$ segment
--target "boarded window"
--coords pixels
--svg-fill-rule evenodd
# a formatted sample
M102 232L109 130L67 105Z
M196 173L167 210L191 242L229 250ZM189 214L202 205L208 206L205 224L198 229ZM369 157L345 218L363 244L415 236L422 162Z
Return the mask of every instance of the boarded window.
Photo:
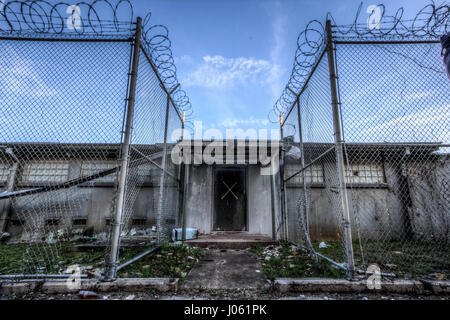
M346 167L346 182L351 183L371 184L384 183L385 179L384 173L382 165L374 164L352 164Z
M59 219L46 219L45 222L46 226L57 226L59 223Z
M118 165L116 161L91 161L87 162L83 162L81 168L82 176L89 176L114 168ZM115 172L111 174L101 178L94 180L94 182L114 182L116 178L116 174Z
M321 184L324 182L323 170L321 165L312 165L305 170L306 183ZM287 178L301 170L299 165L294 166L290 165L286 167L285 178ZM303 184L303 172L298 174L294 177L289 180L288 184Z
M133 225L138 226L145 226L146 224L147 219L146 221L146 219L138 218L137 219L133 219L132 222Z
M41 183L42 182L64 182L68 180L69 163L65 161L36 161L25 164L22 176L22 181L25 182Z
M76 226L85 226L87 223L87 219L85 218L77 218L73 219L73 225Z

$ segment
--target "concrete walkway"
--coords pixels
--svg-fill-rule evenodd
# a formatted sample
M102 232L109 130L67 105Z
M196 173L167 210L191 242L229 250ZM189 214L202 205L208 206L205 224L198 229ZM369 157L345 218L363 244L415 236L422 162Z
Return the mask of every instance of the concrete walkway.
M206 250L206 252L190 272L183 284L181 289L253 289L262 288L267 285L267 280L261 268L261 265L254 254L247 250L221 249Z

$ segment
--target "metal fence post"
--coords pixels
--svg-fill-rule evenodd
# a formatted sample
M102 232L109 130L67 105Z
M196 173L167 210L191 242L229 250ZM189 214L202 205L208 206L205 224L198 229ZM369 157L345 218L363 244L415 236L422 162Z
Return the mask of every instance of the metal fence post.
M164 182L166 169L167 155L167 141L168 129L169 113L172 93L179 87L179 84L170 91L169 91L162 85L163 90L166 92L167 96L164 133L163 151L161 167L162 172L161 173L159 187L160 187L159 196L157 218L157 243L159 244L161 243L162 221L162 214L164 198Z
M301 166L303 183L303 201L304 215L302 218L303 223L302 223L305 235L306 247L309 252L314 253L314 250L311 241L309 233L308 212L309 212L308 203L307 191L306 180L306 170L304 170L305 164L305 156L303 140L302 123L301 113L300 106L300 98L298 95L297 100L297 107L299 127L300 151L301 149Z
M283 126L284 128L283 116L281 112L280 114L280 138L282 142L281 146L281 150L280 159L281 157L280 166L280 176L281 198L281 212L283 237L286 241L287 239L287 221L286 198L286 192L284 178L285 159L284 142L284 137Z
M338 103L335 65L334 56L333 39L331 25L331 21L327 19L326 23L327 45L327 51L329 71L332 106L334 134L334 139L336 147L336 153L337 171L339 183L340 197L342 209L342 222L344 233L345 250L347 259L347 273L349 278L353 278L355 270L351 229L351 223L345 177L343 146L342 134L341 133L339 102Z
M129 153L131 141L135 102L137 79L139 63L141 39L142 27L142 19L138 16L136 24L136 31L134 39L133 59L129 91L127 101L128 101L123 141L121 147L121 151L120 168L117 194L115 206L115 210L112 225L111 244L109 258L107 262L106 279L112 279L116 278L117 268L119 261L120 237L125 201L126 189L126 184L129 161Z
M159 244L161 243L162 223L162 216L164 192L164 184L166 165L167 157L166 152L167 154L167 143L168 123L170 104L170 93L166 92L167 96L165 123L164 135L163 152L161 166L162 170L160 178L159 187L160 188L159 193L158 209L157 216L157 243Z

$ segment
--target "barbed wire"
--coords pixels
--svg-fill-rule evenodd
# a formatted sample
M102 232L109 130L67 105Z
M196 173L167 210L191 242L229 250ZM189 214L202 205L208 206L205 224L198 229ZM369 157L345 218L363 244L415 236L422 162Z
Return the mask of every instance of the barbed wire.
M333 35L335 39L344 40L359 40L363 41L381 39L431 39L436 39L449 32L450 6L447 2L437 5L433 2L425 6L411 19L403 19L404 8L399 8L393 16L387 14L385 6L381 4L374 7L370 16L374 14L375 7L377 11L377 18L369 29L368 21L361 23L360 19L363 2L358 7L353 23L345 25L339 25L330 12L326 14L326 20L331 20L333 27ZM296 100L299 92L303 87L314 66L317 62L326 46L325 24L318 20L311 20L297 38L297 46L292 70L288 82L281 95L275 103L268 115L269 120L273 123L278 123L280 114L285 117Z
M135 28L135 21L133 5L129 0L95 0L89 3L84 1L73 4L62 2L54 4L44 0L14 0L5 2L0 10L0 34L7 36L18 36L26 34L28 36L56 36L79 37L84 36L89 37L132 36ZM185 112L187 118L192 117L193 109L186 92L180 88L169 37L169 31L164 25L151 25L151 11L143 18L143 44L149 53L163 83L167 90L171 91L177 87L172 97L180 113Z

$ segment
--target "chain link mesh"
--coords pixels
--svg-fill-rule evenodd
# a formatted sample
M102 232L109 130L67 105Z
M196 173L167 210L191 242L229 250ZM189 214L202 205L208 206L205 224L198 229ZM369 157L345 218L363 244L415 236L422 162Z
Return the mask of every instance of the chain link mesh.
M443 274L448 276L449 268L450 210L449 206L450 144L449 84L440 57L440 46L437 41L416 39L412 41L350 41L341 36L334 43L339 111L343 139L345 184L348 196L352 235L353 255L357 269L364 270L376 263L383 272L405 277ZM347 261L345 247L350 245L343 240L343 209L336 158L330 90L330 78L327 55L318 53L316 62L295 103L284 122L284 128L292 128L297 135L301 124L301 139L294 138L289 147L295 147L299 156L291 157L297 152L288 152L286 157L285 180L287 184L287 209L290 229L289 238L307 246L312 241L312 251L326 256L339 263ZM316 246L319 241L326 242L327 250ZM300 122L297 110L300 105Z
M2 190L12 195L0 201L2 232L9 231L14 242L27 242L22 261L15 267L1 268L0 274L36 273L61 273L66 266L61 262L61 249L66 241L82 238L88 234L106 244L105 260L110 249L110 232L117 193L120 152L131 72L132 42L128 39L112 39L106 36L59 38L53 35L47 39L37 38L1 40L3 50L0 54L0 80L3 90L0 100L1 138L0 163ZM167 92L150 57L142 49L140 57L129 167L126 182L125 203L122 215L121 237L125 239L136 234L136 230L158 226L152 233L154 239L169 240L171 229L177 224L178 202L178 169L170 160L171 145L178 139L172 136L172 131L181 127L181 118L175 106L170 103L166 128ZM169 135L166 146L164 137L165 131Z
M371 264L378 264L382 271L411 276L448 273L450 257L448 248L450 221L449 192L448 183L450 175L449 147L450 139L450 92L449 83L440 60L440 43L385 43L379 44L364 43L360 44L336 44L336 55L343 127L347 157L346 177L351 193L351 206L358 242L358 263L362 269Z
M296 128L301 127L301 141L300 137L300 131L296 130L293 146L297 149L298 157L286 158L286 169L285 180L287 180L288 194L288 214L290 222L290 239L299 242L310 250L320 252L318 246L320 242L327 241L329 247L333 247L333 255L328 257L344 264L346 260L342 226L342 209L340 198L339 182L336 167L336 154L334 148L333 123L330 95L330 81L328 69L327 55L325 52L317 61L315 70L285 122L287 124L297 122ZM300 106L300 124L298 114L298 106Z

